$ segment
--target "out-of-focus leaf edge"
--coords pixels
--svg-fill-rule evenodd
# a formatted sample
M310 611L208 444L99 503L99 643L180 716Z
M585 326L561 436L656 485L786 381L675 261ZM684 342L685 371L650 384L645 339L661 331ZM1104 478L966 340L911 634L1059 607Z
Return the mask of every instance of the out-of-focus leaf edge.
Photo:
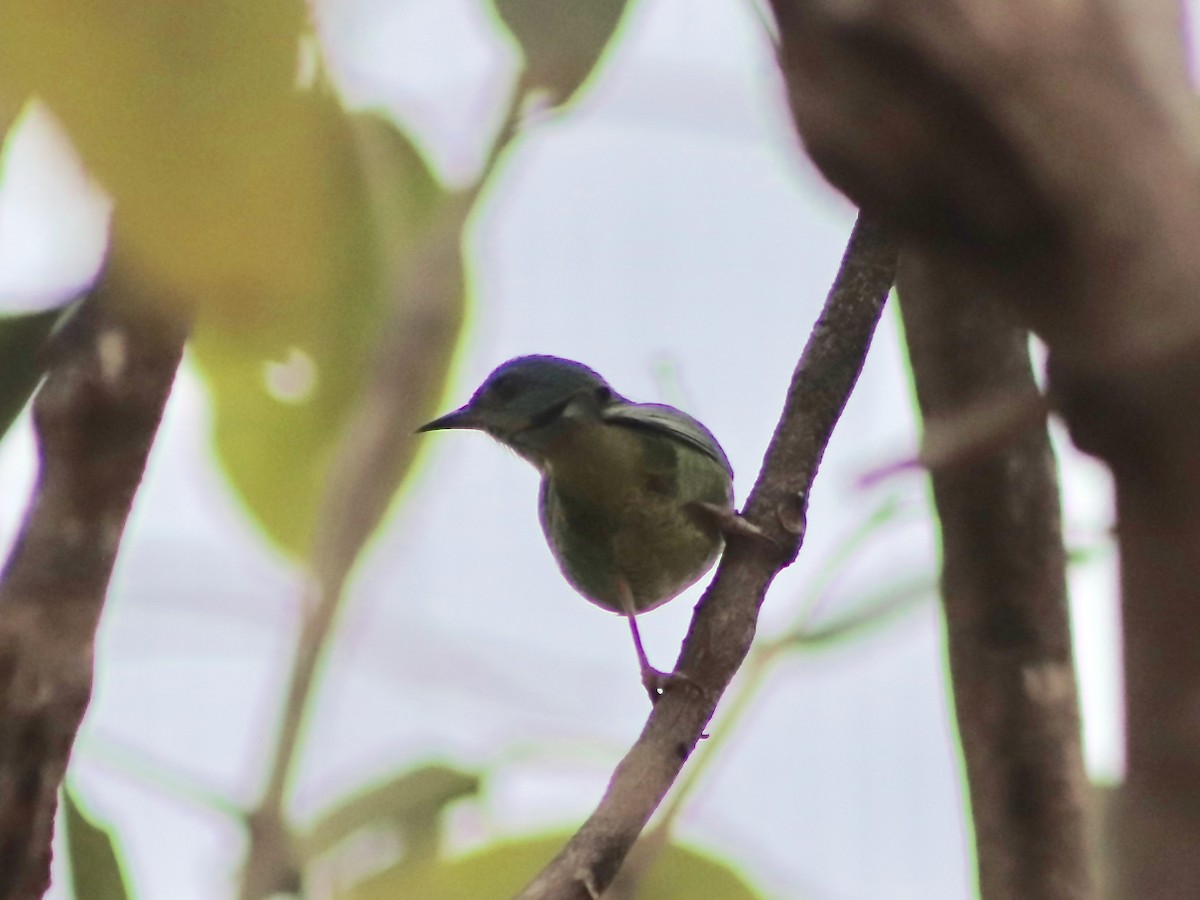
M796 630L780 643L798 648L813 649L830 647L898 621L902 616L937 597L938 581L933 575L920 575L909 580L890 585L884 590L854 605L850 611L829 622Z
M525 67L518 88L524 90L553 89L556 93L551 105L561 108L569 105L579 97L595 79L619 34L633 4L630 0L619 0L614 6L615 15L602 26L604 33L601 39L588 48L579 48L587 58L586 65L580 66L565 79L558 77L546 82L541 79L556 68L552 65L546 66L545 47L556 47L559 42L554 39L554 35L540 31L536 33L528 29L528 21L522 21L517 14L519 0L492 0L491 5L496 21L512 38L524 57Z
M68 787L63 790L64 817L67 851L70 862L72 892L75 900L128 900L130 893L111 831L94 823L83 813L72 789Z
M301 855L305 860L311 860L330 850L357 831L375 826L398 827L408 835L409 843L423 832L433 833L437 826L437 818L448 803L478 793L481 782L480 776L437 764L406 772L347 797L321 816L298 842ZM431 849L437 849L435 840Z
M4 436L31 397L42 377L45 362L42 352L47 340L63 312L60 308L26 315L12 316L0 316L0 439Z
M513 895L571 838L569 832L506 841L488 846L459 859L431 861L428 865L393 867L375 874L357 885L336 894L337 900L391 900L398 897L419 897L423 900L457 900L466 896L476 900L499 900ZM655 862L639 877L636 896L668 900L703 897L713 900L756 900L760 895L728 863L679 844L670 844L657 854Z

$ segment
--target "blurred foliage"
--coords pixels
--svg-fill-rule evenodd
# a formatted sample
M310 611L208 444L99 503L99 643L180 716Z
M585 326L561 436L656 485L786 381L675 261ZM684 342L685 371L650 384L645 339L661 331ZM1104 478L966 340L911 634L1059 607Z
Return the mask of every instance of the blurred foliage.
M328 147L324 106L297 90L298 38L306 20L303 0L217 0L196 4L165 3L160 0L6 0L0 7L0 82L10 101L36 94L48 102L96 178L117 201L116 232L146 278L172 300L223 306L226 314L251 320L257 307L270 305L277 296L323 295L334 288L339 270L326 262L330 205L336 187L326 175L338 169L338 147Z
M503 900L519 892L573 835L569 831L555 834L496 844L464 857L451 860L436 860L416 865L400 864L376 874L359 885L337 895L338 900L392 900L411 897L426 900ZM691 849L672 844L664 847L639 879L636 892L629 896L651 900L754 900L760 896L725 864Z
M809 624L774 641L782 650L790 647L810 650L825 649L857 639L886 627L907 613L932 602L938 597L938 583L936 577L926 574L896 581L873 593L850 604L836 616L816 624Z
M463 315L464 281L458 238L470 206L443 189L405 135L376 116L346 113L326 88L302 0L222 1L181 6L156 0L9 0L0 6L0 110L15 109L29 96L41 97L63 124L92 174L114 198L113 240L157 298L197 312L193 353L213 392L215 441L219 460L255 520L276 545L299 559L309 559L316 539L329 542L316 526L331 474L369 380L373 361L389 328L422 326L431 299L414 292L435 290L451 327L431 330L423 371L404 373L426 404L395 411L390 433L407 436L440 395ZM518 92L547 91L555 103L568 101L590 77L626 12L626 0L495 0L497 15L521 48L526 67ZM392 496L413 453L378 454L355 462L380 468L359 490ZM341 517L360 531L340 554L354 556L387 508L385 502L368 517ZM518 111L501 132L489 160L514 136ZM16 366L10 404L19 402L28 379ZM447 271L416 284L415 271L435 264ZM430 243L446 243L446 220L453 222L453 255Z
M328 156L336 161L325 175L331 182L325 254L328 265L341 271L324 292L298 295L273 290L271 305L259 308L251 323L225 316L199 318L191 347L214 393L216 450L226 471L256 519L279 546L304 559L309 552L335 452L368 379L374 350L390 321L403 314L404 307L423 301L404 290L404 277L420 262L434 219L450 200L411 145L393 125L365 113L347 116L329 100L326 105ZM432 348L426 357L432 370L423 377L426 412L432 411L452 359L452 344ZM460 254L446 261L454 270L449 283L457 288L439 298L454 325L448 333L456 337L464 308ZM394 423L395 440L404 440L421 421L419 412L411 421ZM371 155L371 167L363 166L364 144ZM417 389L417 384L396 385L393 390ZM392 489L403 472L393 472Z
M66 849L70 864L72 892L75 900L125 900L129 895L113 837L108 830L92 821L82 810L72 789L68 785L63 792L62 799Z
M0 360L4 361L0 373L0 439L22 410L40 381L44 366L43 351L48 338L62 313L60 309L24 315L0 317Z
M441 815L447 805L461 798L477 794L481 783L480 776L440 765L428 765L393 777L376 786L358 792L346 798L321 816L299 840L301 859L314 860L334 849L358 831L383 827L396 834L404 844L406 864L416 859L426 860L435 855L438 848Z
M937 598L938 582L936 576L923 570L906 575L895 572L880 589L838 603L836 613L821 613L834 594L833 585L861 556L871 543L881 538L891 529L928 516L929 512L925 502L915 503L899 491L887 494L845 535L836 543L816 568L798 605L798 613L791 628L759 647L760 651L771 653L795 649L813 651L839 646L886 627L917 608L931 603Z
M7 93L0 88L0 147L10 136L12 127L19 118L23 105L15 93ZM0 181L4 175L4 158L0 154Z
M497 14L520 48L524 60L523 85L526 90L546 92L551 105L566 104L589 78L612 40L629 4L627 0L491 0Z
M422 260L423 243L448 197L409 142L393 125L371 115L348 115L325 88L296 89L305 16L301 0L264 0L250 5L232 0L185 6L157 2L10 0L0 6L0 85L11 103L35 93L49 103L94 175L115 198L113 240L158 298L198 311L192 350L213 392L217 456L252 515L276 544L298 558L307 558L332 457L368 376L369 361L387 322L403 316L405 275ZM444 303L450 338L423 356L428 369L395 390L419 390L431 412L448 369L463 312L461 258L455 253ZM19 363L4 376L15 404L29 378ZM379 481L393 492L408 460ZM393 423L398 434L409 434L422 416L414 411L411 421ZM24 346L35 343L28 329L19 332Z
M398 838L401 854L362 880L333 890L338 900L378 900L409 897L436 900L507 898L520 889L571 837L570 832L499 842L461 858L447 859L439 855L442 848L442 815L451 803L478 794L482 780L475 774L436 764L418 768L360 792L323 814L299 843L302 858L308 866L336 856L340 847L350 845L355 835L386 833ZM635 896L664 900L689 900L701 896L715 900L753 900L757 895L725 865L693 850L674 845L650 848L642 843L634 851L626 868L635 872L640 886Z

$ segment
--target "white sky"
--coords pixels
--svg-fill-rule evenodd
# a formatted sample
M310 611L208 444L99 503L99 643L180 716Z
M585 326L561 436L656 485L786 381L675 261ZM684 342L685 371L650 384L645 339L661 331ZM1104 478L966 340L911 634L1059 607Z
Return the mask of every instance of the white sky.
M509 156L476 221L468 245L478 294L447 406L457 405L495 364L519 353L546 352L584 360L630 397L679 403L704 420L720 438L738 473L738 497L744 499L777 418L787 380L838 263L854 215L795 149L767 45L748 4L657 0L641 4L603 82L578 110L527 135ZM587 813L648 712L625 625L578 598L556 572L535 520L536 473L479 434L433 436L407 498L360 568L318 703L293 808L301 818L369 779L435 758L488 770L483 801L453 815L454 845L467 848L500 834L571 825ZM295 623L297 576L247 525L208 452L206 395L192 368L185 367L173 396L125 540L101 630L97 687L75 758L84 795L119 831L139 897L208 900L232 892L241 836L233 825L147 782L143 757L245 805L256 797ZM782 665L683 818L682 836L738 862L770 897L958 899L969 895L959 785L944 691L940 625L932 605L853 645ZM462 182L479 163L484 125L494 120L514 63L472 0L327 0L322 24L331 62L355 103L383 103L415 130L446 178ZM762 634L784 627L825 556L890 492L922 504L923 484L911 476L865 492L854 483L868 469L911 453L916 432L891 310L816 483L802 560L778 580L765 607ZM100 255L106 206L40 119L13 145L0 198L0 309L28 309L86 279ZM1089 765L1102 777L1120 771L1113 563L1108 555L1072 572L1077 655L1082 674ZM832 607L934 566L930 525L917 519L882 536L832 585ZM1091 545L1103 539L1112 511L1100 467L1064 449L1068 536ZM26 421L0 445L0 548L13 536L33 474L32 439ZM670 665L700 588L641 620L652 660Z

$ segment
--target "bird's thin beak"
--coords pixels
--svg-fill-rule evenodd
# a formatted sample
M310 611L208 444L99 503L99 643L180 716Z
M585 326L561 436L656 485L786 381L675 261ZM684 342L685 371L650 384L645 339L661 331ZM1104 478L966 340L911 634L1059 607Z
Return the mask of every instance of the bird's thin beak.
M482 425L478 416L469 406L464 406L417 428L417 433L423 433L437 430L458 429L478 429Z

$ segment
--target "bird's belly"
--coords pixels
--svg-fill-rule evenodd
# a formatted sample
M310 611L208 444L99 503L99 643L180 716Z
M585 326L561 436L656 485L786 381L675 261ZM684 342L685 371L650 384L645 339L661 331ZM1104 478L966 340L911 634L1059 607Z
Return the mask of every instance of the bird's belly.
M636 613L655 608L690 586L712 567L724 543L717 528L691 507L696 500L732 507L732 498L722 486L714 485L700 497L671 497L637 486L594 497L576 497L547 483L543 485L541 520L549 545L567 580L587 599L614 612L625 612L626 585Z

